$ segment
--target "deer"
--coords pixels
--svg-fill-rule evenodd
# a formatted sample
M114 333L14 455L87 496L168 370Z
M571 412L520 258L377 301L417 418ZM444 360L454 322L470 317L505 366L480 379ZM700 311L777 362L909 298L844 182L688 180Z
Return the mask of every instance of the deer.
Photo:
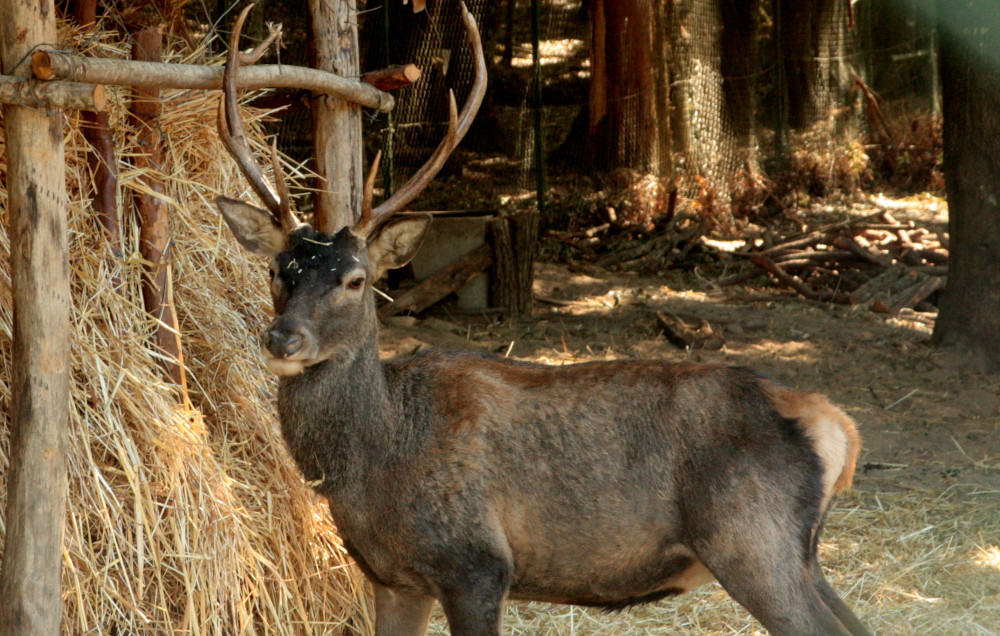
M618 610L680 594L714 579L774 636L870 634L825 578L817 557L821 528L833 496L851 487L861 443L856 423L821 394L798 392L742 366L650 360L600 361L551 366L478 353L432 348L403 359L380 359L374 282L383 271L405 265L419 248L430 222L429 215L399 213L426 186L467 131L485 91L485 64L476 23L464 5L460 8L477 63L475 84L460 114L451 94L448 131L426 165L381 205L373 207L374 160L356 222L329 235L297 220L273 145L274 187L251 152L237 106L235 73L248 56L237 50L245 9L231 35L219 116L219 135L267 209L221 195L216 201L224 221L243 248L269 261L274 317L263 333L261 351L269 369L278 376L277 408L282 436L305 481L326 499L342 543L374 589L376 636L425 635L434 603L439 601L454 636L500 636L507 601L530 600Z

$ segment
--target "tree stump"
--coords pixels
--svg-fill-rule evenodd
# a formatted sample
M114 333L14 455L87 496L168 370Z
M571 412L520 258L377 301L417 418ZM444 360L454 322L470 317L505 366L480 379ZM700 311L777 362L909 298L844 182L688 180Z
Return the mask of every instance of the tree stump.
M491 289L492 305L502 310L505 317L512 317L530 315L532 307L533 264L537 249L538 239L539 214L536 210L500 217L490 222L489 226L494 256L494 265L491 276Z

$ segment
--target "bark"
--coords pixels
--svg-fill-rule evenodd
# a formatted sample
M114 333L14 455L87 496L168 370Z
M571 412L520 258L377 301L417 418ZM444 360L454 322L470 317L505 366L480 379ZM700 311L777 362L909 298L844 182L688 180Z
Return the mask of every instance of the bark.
M788 123L794 128L806 127L828 116L831 110L844 104L846 91L850 83L850 73L846 64L847 42L848 3L841 0L819 0L815 2L802 2L798 0L780 0L780 21L777 25L783 64L788 108Z
M316 188L313 224L317 230L332 233L345 226L352 225L360 213L364 174L362 165L363 151L361 129L361 110L356 104L318 94L313 98L313 141L316 172L320 180ZM355 0L310 0L309 5L311 23L313 67L344 77L357 77L359 73L359 55Z
M539 224L539 213L532 211L495 219L489 224L493 253L493 268L491 278L491 287L492 305L502 309L506 317L530 315L532 309L533 265L537 249L537 235Z
M16 104L29 107L56 110L76 110L85 109L103 111L107 107L106 93L103 86L66 82L53 82L40 84L28 82L24 78L1 75L0 80L0 104Z
M164 184L157 175L163 172L164 150L159 121L163 109L158 89L136 88L130 109L133 122L138 130L138 151L133 162L148 193L133 193L140 225L140 250L146 263L147 271L143 283L144 308L157 322L153 345L163 354L160 364L166 379L182 387L184 380L180 338L175 310L170 300L171 296L169 271L170 263L168 252L170 240L168 207L164 200ZM161 28L147 28L136 33L132 54L136 60L158 62L162 54L163 33Z
M640 0L594 0L591 4L592 21L590 118L587 156L597 170L608 170L623 166L646 170L651 169L656 155L656 126L654 116L654 81L651 57L653 42L653 12L651 3Z
M943 91L944 143L944 167L949 208L950 263L947 287L943 295L940 312L932 340L960 360L972 364L973 368L1000 371L1000 259L996 258L1000 250L1000 148L996 143L1000 130L1000 5L990 0L978 0L958 3L938 0L941 77Z
M91 172L95 189L93 205L99 216L111 253L118 257L121 253L120 226L118 218L117 184L117 160L107 113L103 108L91 108L81 113L81 130L91 146L88 162ZM72 15L76 24L82 27L93 27L96 23L96 0L72 0ZM116 278L112 281L116 289L120 286L120 281Z
M141 88L222 89L223 67L172 63L160 63L67 55L54 51L37 51L31 55L32 70L38 79L59 79L91 84L103 84ZM371 85L324 71L288 65L256 65L239 69L236 80L237 88L243 90L266 88L300 88L334 96L382 112L389 112L396 103L392 95L380 91Z
M70 400L70 293L67 248L67 221L62 113L5 104L2 109L8 166L7 179L12 294L14 298L9 463L6 485L5 542L0 575L0 633L9 636L58 636L62 614L61 580L62 544L67 486L66 453ZM56 11L53 0L0 2L0 64L8 76L23 70L15 67L35 46L57 42Z
M396 65L383 69L364 73L360 78L362 82L369 84L383 91L388 91L410 86L418 81L422 73L420 69L414 64L407 64L403 65Z

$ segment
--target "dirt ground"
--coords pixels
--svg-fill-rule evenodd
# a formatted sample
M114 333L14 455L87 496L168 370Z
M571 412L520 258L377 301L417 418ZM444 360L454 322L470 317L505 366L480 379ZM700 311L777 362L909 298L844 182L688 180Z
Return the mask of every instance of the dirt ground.
M385 355L407 354L429 346L478 350L551 364L607 359L647 359L711 361L753 367L792 387L827 394L859 422L865 443L854 491L838 500L828 522L822 553L829 578L866 623L878 634L1000 634L1000 380L947 366L929 344L930 327L856 308L806 301L774 287L718 288L705 278L670 270L657 278L601 272L575 273L562 264L537 263L532 317L504 323L494 315L466 315L445 303L418 317L394 318L381 337ZM764 633L715 584L686 596L618 614L540 605L515 606L507 611L508 634L677 633L703 634ZM655 312L708 321L725 343L716 351L679 349L664 338ZM437 618L434 633L445 633L442 618Z

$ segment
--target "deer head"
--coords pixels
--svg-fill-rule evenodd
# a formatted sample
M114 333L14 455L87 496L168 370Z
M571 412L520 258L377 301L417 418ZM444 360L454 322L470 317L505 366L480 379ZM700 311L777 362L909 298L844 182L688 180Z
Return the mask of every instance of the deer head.
M230 40L219 114L219 134L267 210L223 195L216 202L229 228L243 247L270 260L271 292L276 316L265 333L262 350L271 370L280 375L297 375L307 368L328 360L348 363L364 339L377 330L372 284L384 271L405 265L418 250L432 219L426 214L393 215L413 199L427 186L465 135L484 97L486 81L486 68L479 34L473 17L462 2L461 7L469 41L475 53L476 78L466 104L459 114L453 94L449 94L450 114L447 134L424 166L390 198L373 209L373 186L378 164L377 156L366 181L362 209L355 223L332 234L321 233L296 218L284 180L275 144L271 149L276 186L270 184L250 149L238 107L235 78L239 65L253 62L262 55L261 46L249 53L240 53L238 46L242 26L252 5L247 6L236 21Z

